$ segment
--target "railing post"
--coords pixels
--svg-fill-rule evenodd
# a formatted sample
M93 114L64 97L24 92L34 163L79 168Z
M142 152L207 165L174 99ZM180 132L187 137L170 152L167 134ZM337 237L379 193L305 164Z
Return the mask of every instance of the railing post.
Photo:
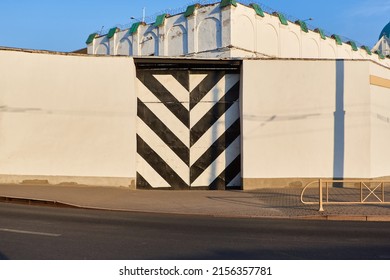
M323 206L323 194L322 183L322 179L319 179L319 211L322 212L324 211Z
M385 202L385 193L384 186L385 188L384 183L385 182L382 182L382 202Z

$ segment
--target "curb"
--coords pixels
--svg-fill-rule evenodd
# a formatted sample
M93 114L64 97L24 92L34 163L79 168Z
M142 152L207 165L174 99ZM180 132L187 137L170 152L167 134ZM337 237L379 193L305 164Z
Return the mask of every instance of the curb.
M274 219L297 220L327 221L347 221L370 222L390 222L390 215L322 215L300 216L264 216L242 215L224 215L192 213L168 212L141 210L136 210L120 209L99 207L87 206L83 206L54 200L40 199L34 199L22 197L0 196L0 203L26 204L30 205L52 207L67 208L80 209L93 210L114 211L127 212L140 213L161 214L180 215L203 216L209 216L221 218L239 218L262 219Z

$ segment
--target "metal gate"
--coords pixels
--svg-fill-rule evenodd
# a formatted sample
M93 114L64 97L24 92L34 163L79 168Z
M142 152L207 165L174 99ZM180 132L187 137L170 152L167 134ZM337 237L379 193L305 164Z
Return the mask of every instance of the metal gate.
M224 65L198 65L169 64L163 63L157 64L137 64L138 103L137 108L137 188L141 189L160 188L185 189L218 189L241 188L241 176L240 111L239 100L240 74L238 66Z

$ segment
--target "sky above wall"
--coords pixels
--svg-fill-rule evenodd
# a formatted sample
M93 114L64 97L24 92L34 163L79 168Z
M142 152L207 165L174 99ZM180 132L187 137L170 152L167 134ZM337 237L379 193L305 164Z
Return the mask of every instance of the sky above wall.
M163 13L168 9L172 9L171 14L182 11L187 6L204 0L195 1L185 0L85 0L0 0L0 46L10 47L59 51L73 51L85 47L85 42L89 34L96 32L105 31L114 26L126 27L132 22L131 17L142 20L143 8L145 8L148 23L153 22L157 15ZM306 22L313 27L319 27L329 32L341 35L371 47L375 44L382 29L390 20L390 0L266 0L252 1L242 0L246 3L256 2L293 18L304 20L311 18L314 19Z

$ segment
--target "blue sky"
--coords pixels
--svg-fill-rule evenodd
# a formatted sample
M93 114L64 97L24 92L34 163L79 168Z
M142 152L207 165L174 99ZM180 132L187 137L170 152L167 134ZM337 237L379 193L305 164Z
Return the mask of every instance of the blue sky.
M0 46L61 51L72 51L85 47L85 41L89 34L100 30L103 25L105 30L118 24L125 25L130 23L130 17L142 18L142 10L145 6L147 16L153 16L167 9L182 8L197 1L189 0L94 0L0 0ZM382 29L390 20L390 0L260 0L254 1L291 16L301 19L313 18L315 20L308 22L314 27L320 27L331 33L339 34L371 47L375 44Z

